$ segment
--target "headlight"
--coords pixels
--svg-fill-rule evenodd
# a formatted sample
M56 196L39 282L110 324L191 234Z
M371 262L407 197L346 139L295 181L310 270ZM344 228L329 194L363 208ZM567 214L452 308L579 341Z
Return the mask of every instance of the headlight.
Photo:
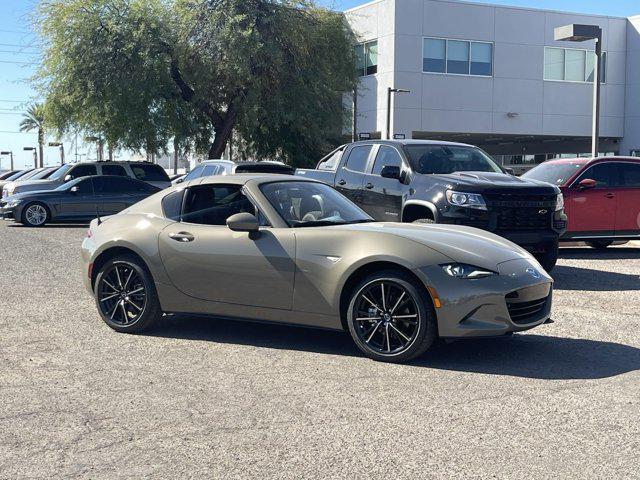
M559 211L563 209L564 207L564 200L562 192L557 195L556 202L555 211Z
M474 279L483 278L495 275L498 273L492 271L466 264L453 263L455 264L446 264L441 266L446 273L451 276L462 279Z
M21 203L21 200L11 200L7 202L6 207L7 208L13 208L17 206L17 205Z
M451 190L447 190L446 195L448 202L453 205L484 210L487 210L487 207L482 195L478 194L468 193L462 192L458 192Z

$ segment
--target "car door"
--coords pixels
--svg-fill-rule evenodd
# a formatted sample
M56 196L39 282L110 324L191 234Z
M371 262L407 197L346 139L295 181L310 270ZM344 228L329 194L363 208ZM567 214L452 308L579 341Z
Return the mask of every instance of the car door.
M335 178L335 188L344 195L356 204L361 205L363 198L363 188L365 173L367 169L373 146L371 144L353 146L347 153L347 157L337 171Z
M402 207L402 200L407 187L396 178L385 178L381 176L383 167L396 167L401 170L403 167L403 161L401 156L397 149L393 147L385 145L381 145L375 154L375 159L370 173L365 176L364 183L362 208L377 221L399 221Z
M112 215L119 212L128 206L125 200L127 185L127 179L116 177L96 177L94 180L94 186L96 193L96 199L99 215Z
M615 229L616 235L640 235L640 162L618 162L619 182L620 184L615 193L617 197L617 205L615 225Z
M255 208L243 194L240 185L206 184L189 187L185 193L182 209L181 220L166 227L159 236L159 250L166 271L173 284L183 293L200 299L225 303L279 309L291 309L294 285L295 257L295 239L292 229L261 228L259 236L255 237L243 232L235 232L226 227L226 219L235 213L246 212L255 213Z
M616 188L617 176L617 165L608 161L590 166L573 181L571 187L567 189L565 201L569 204L568 227L568 232L592 232L600 234L613 234L615 227L617 204ZM596 187L582 190L579 183L586 179L596 180Z
M68 219L82 219L97 217L97 208L96 197L94 194L94 186L92 183L95 177L80 180L80 181L72 185L64 194L60 203L60 217Z

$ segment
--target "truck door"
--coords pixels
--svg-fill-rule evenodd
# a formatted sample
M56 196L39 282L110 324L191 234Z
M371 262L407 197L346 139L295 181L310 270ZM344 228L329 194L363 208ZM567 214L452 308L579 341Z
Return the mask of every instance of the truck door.
M362 205L363 199L363 187L365 175L371 154L373 145L358 145L351 148L346 154L347 156L338 168L335 178L335 188L341 193L358 205Z
M363 201L362 208L377 221L388 221L395 222L400 221L400 216L402 205L402 198L407 187L396 178L386 178L381 176L383 167L397 167L400 171L403 166L403 161L398 151L393 147L381 145L377 151L373 165L370 173L365 176L363 192Z

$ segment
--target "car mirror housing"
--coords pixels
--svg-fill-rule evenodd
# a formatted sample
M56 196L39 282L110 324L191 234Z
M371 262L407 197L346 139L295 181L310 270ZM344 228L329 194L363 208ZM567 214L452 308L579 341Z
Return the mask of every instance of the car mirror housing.
M597 182L595 180L591 179L583 179L578 183L578 187L580 190L584 190L594 188L597 186Z
M384 166L381 171L381 177L394 179L399 180L401 176L400 167L396 166Z
M74 194L76 194L80 191L79 190L78 186L75 186L71 187L69 191Z
M247 232L251 234L256 234L259 230L259 224L258 220L255 216L251 214L246 212L235 214L229 217L226 221L228 228L234 231L243 232Z
M64 178L65 183L67 181L73 180L72 179L74 178L70 175L66 175Z

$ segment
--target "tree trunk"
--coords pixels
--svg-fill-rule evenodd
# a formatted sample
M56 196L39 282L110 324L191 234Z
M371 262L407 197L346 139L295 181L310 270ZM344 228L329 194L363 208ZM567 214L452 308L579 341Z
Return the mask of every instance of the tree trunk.
M40 127L38 131L39 154L39 166L40 168L44 167L43 149L44 145L44 130Z
M228 141L231 135L237 119L237 113L234 109L230 108L225 116L221 126L215 129L215 136L214 141L211 146L208 153L208 159L218 159L222 158L224 152Z
M178 169L178 156L179 144L178 140L174 136L174 160L173 171L174 175L177 175Z

